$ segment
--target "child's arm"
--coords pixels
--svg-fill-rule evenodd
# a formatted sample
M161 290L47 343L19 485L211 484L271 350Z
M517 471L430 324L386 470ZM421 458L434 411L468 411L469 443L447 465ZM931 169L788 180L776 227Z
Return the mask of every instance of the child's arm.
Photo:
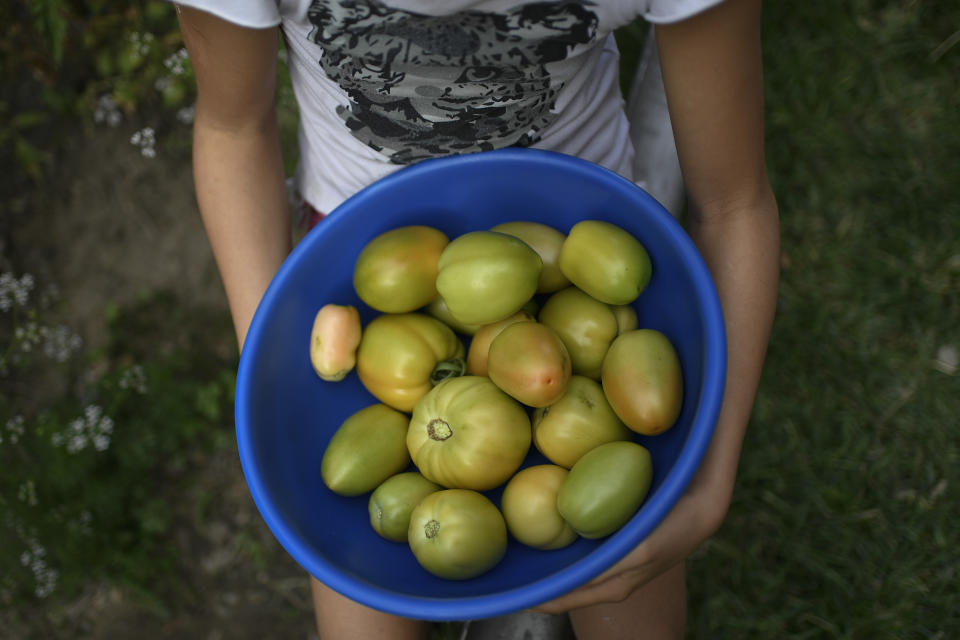
M252 29L237 26L204 12L183 7L179 9L181 28L196 77L198 94L195 112L193 158L195 187L200 211L226 292L238 339L241 345L260 299L291 247L290 217L274 105L278 35L276 28Z
M651 535L618 564L587 585L539 608L543 611L557 612L604 602L619 602L639 587L683 560L720 527L730 504L742 443L759 381L776 305L779 263L779 227L777 206L766 174L763 145L763 112L760 34L760 0L731 0L678 24L658 26L657 31L664 81L689 203L689 231L707 263L717 286L726 322L728 346L727 388L714 436L701 467L684 496Z

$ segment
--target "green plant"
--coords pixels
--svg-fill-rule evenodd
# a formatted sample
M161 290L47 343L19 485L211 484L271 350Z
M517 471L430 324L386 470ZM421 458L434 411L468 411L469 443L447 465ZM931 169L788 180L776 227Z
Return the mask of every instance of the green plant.
M111 340L103 352L88 352L69 328L59 322L59 311L49 295L36 294L32 276L0 273L0 326L9 338L0 365L0 542L6 551L0 559L0 601L16 603L56 595L70 596L91 580L107 580L156 593L176 584L176 551L169 537L175 510L176 489L204 454L232 443L230 420L234 379L231 335L228 324L177 304L170 294L153 294L128 307L113 309L110 322Z

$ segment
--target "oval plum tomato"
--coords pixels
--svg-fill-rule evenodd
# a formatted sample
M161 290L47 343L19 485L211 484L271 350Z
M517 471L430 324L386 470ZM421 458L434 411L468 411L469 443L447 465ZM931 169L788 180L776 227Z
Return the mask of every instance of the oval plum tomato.
M411 513L418 503L429 494L442 489L441 486L426 479L418 472L410 471L391 476L377 487L372 493L368 502L368 509L371 525L378 534L387 539L399 542L408 542L407 537Z
M365 388L380 401L401 411L409 412L437 381L451 375L460 375L465 372L465 347L452 329L436 318L420 313L379 315L369 322L363 332L357 352L356 371Z
M681 411L683 399L683 379L679 358L672 344L664 334L652 329L638 329L621 334L612 343L603 363L601 380L605 394L611 406L624 423L632 430L643 435L656 435L670 428L676 421Z
M377 236L364 246L356 261L353 274L353 286L359 298L374 309L386 313L404 313L413 311L426 305L437 296L436 283L439 257L449 242L448 236L435 228L418 225L412 225L392 229Z
M487 362L490 343L506 326L519 322L535 321L534 316L524 309L521 310L502 320L481 326L473 336L467 354L467 372L473 375L486 376L488 372Z
M461 334L470 336L474 335L481 325L473 325L460 322L452 316L443 298L438 295L435 299L428 304L424 309L425 313L440 320L449 326L456 332Z
M501 509L509 531L513 537L525 545L540 549L549 550L562 548L577 540L577 534L560 515L557 506L557 495L568 471L560 466L546 464L528 467L517 472L507 483L501 496Z
M412 511L408 533L409 545L418 562L429 572L439 577L452 580L464 580L484 573L499 563L506 553L507 543L507 530L502 514L490 500L478 492L462 489L449 489L435 492L425 497Z
M638 316L636 310L630 305L612 305L611 307L617 319L618 329L618 335L638 328Z
M553 403L564 393L572 372L570 356L560 336L548 326L537 322L517 322L506 327L493 339L488 350L488 376L500 388L523 404L533 407L543 407Z
M337 429L328 444L321 459L321 477L328 488L338 494L346 496L357 496L373 490L389 477L403 470L411 461L405 442L409 419L406 415L383 404L375 404L359 410L346 419Z
M555 330L562 339L570 354L573 372L596 380L600 380L601 366L606 352L618 331L617 317L611 306L597 300L576 287L569 287L551 295L540 310L539 321Z
M652 461L648 450L635 442L623 441L603 444L586 453L570 470L559 491L557 501L558 510L562 516L580 536L592 539L604 537L613 533L623 526L637 511L648 493L652 480Z
M485 324L498 321L518 311L530 300L536 291L542 264L540 256L524 242L514 236L491 231L472 231L454 238L446 247L440 257L436 287L454 318L465 324Z
M534 446L551 462L568 469L572 467L585 453L602 444L609 442L630 440L634 433L626 427L610 406L599 382L583 376L572 375L566 390L559 400L549 406L535 410L532 418Z
M634 236L622 228L608 222L596 220L582 220L572 227L561 249L559 260L560 269L571 282L586 293L603 302L614 305L626 305L636 299L649 282L652 271L651 261L645 248Z
M522 240L538 253L541 258L543 265L538 282L537 293L551 293L570 285L569 281L560 270L558 263L560 249L566 237L562 232L545 224L529 221L512 221L496 225L490 230L512 235Z
M310 340L310 359L315 371L320 378L327 381L340 381L354 368L356 361L356 353L362 333L361 321L356 307L329 303L322 306L315 317Z
M467 375L444 380L426 394L413 411L406 439L407 447L415 465L426 478L449 488L461 488L482 491L492 489L504 483L521 465L529 449L531 441L530 421L525 408L485 377Z

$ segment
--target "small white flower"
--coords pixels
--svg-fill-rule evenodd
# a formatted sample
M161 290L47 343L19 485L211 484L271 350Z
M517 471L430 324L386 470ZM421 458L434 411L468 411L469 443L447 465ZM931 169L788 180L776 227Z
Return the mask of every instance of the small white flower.
M189 125L193 123L195 115L195 108L194 104L189 106L183 107L177 110L176 115L177 120L183 124Z
M131 389L141 394L145 394L147 391L145 374L141 365L134 365L123 372L118 383L121 389Z
M59 575L58 571L49 567L45 559L46 551L36 540L30 540L28 544L29 550L21 553L20 558L22 566L30 568L36 583L34 592L37 597L46 598L55 588Z
M56 433L51 436L51 441L54 446L64 446L69 453L75 454L91 446L98 451L105 451L109 446L114 427L114 421L110 417L103 414L102 408L97 405L89 405L85 408L83 417L72 420L65 431Z
M14 332L14 338L21 352L28 353L32 351L34 347L40 345L42 341L43 328L32 320L23 325L15 327Z
M169 71L175 75L181 75L185 73L186 69L186 63L188 60L188 53L185 48L181 48L176 52L172 54L165 59L163 64Z
M145 157L152 158L156 156L156 152L155 148L156 142L155 130L151 127L145 127L134 133L130 139L131 144L140 147L141 154Z
M0 275L0 311L9 311L14 305L21 306L26 306L28 301L30 292L34 286L34 277L30 274L25 274L17 279L12 273L6 272Z
M25 418L21 415L16 415L8 419L5 427L11 444L16 444L25 431ZM2 438L0 438L0 442L2 442Z
M68 327L62 325L57 327L43 327L41 330L41 336L43 340L43 351L46 356L58 362L65 362L75 352L82 346L82 340L79 335L72 332Z
M99 97L94 112L94 119L95 123L100 124L104 123L113 128L119 125L122 120L122 114L117 103L110 94L106 94Z

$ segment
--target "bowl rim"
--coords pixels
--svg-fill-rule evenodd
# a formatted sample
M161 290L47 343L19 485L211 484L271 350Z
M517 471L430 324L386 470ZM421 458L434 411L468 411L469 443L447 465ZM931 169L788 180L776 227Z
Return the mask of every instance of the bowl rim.
M281 546L312 576L342 595L373 608L404 617L431 620L464 620L494 617L547 602L596 577L630 552L658 526L686 490L712 439L726 381L727 352L724 320L714 281L698 249L680 223L643 189L611 170L571 155L536 149L507 149L426 160L400 169L361 190L343 202L297 244L274 275L258 305L246 336L237 371L235 410L236 435L242 470L252 497L266 524ZM411 177L492 162L509 162L579 170L619 191L630 190L630 197L645 200L645 207L663 210L664 215L653 217L683 256L701 303L705 330L703 390L697 415L670 473L664 479L657 492L646 500L644 526L616 532L585 556L553 574L515 588L486 595L440 598L397 593L345 572L314 553L282 516L261 476L249 426L250 394L244 393L253 375L251 349L255 351L266 328L268 311L282 291L280 285L324 235L335 230L340 220L362 201Z

